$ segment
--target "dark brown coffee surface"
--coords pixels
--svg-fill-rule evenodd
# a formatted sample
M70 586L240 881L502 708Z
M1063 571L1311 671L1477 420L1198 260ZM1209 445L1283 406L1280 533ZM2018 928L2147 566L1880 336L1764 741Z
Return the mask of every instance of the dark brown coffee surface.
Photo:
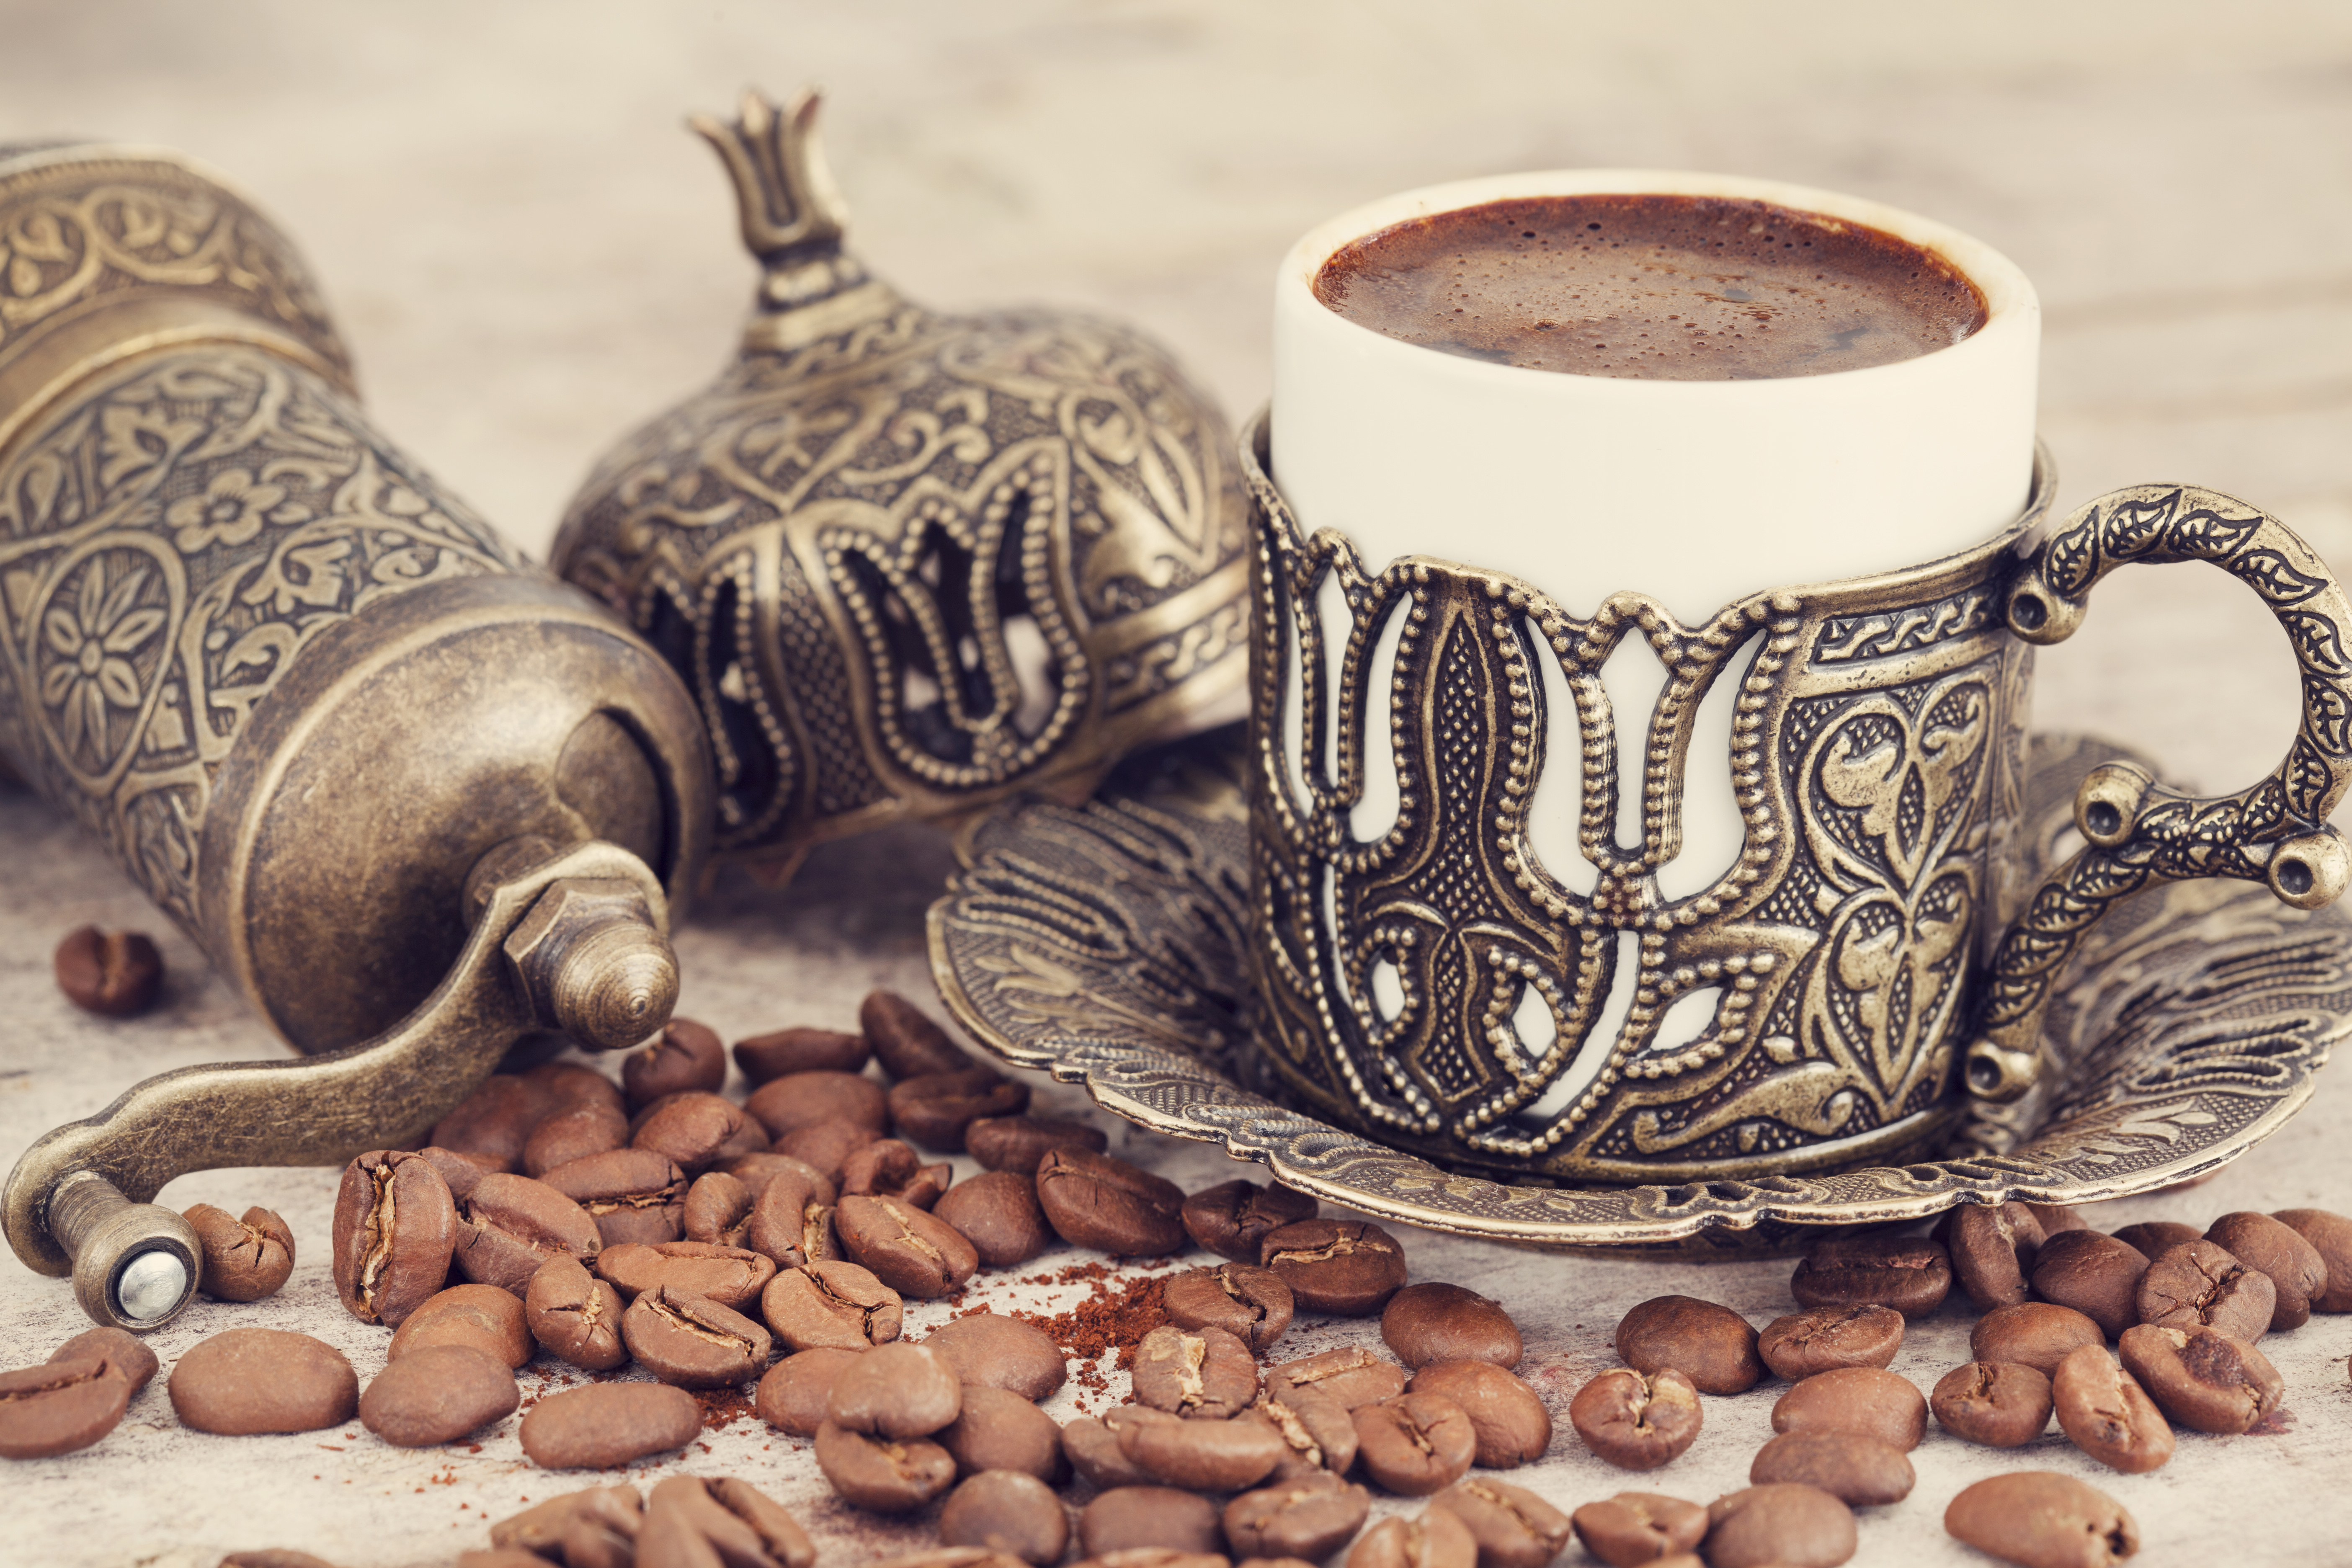
M1386 336L1444 353L1525 368L1613 378L1707 380L1784 378L1859 369L1918 357L1960 341L1985 324L1987 305L1975 286L1940 256L1874 227L1757 201L1666 195L1589 195L1510 199L1413 219L1353 241L1325 261L1313 285L1318 300L1343 317Z

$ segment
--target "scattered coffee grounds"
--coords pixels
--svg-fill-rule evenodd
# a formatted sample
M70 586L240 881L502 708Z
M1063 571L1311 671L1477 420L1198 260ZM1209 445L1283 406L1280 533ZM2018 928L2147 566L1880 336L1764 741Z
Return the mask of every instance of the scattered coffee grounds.
M1017 1310L1010 1315L1036 1325L1074 1358L1096 1363L1107 1352L1117 1351L1116 1367L1131 1371L1140 1342L1150 1331L1167 1321L1164 1277L1120 1279L1116 1270L1105 1264L1090 1262L1025 1279L1023 1283L1066 1285L1084 1283L1089 1287L1089 1296L1068 1310L1048 1316Z

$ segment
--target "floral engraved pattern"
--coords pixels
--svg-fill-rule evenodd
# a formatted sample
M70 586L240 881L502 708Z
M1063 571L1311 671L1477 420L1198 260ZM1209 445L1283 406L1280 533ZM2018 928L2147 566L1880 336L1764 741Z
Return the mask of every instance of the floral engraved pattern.
M142 679L132 661L152 644L166 622L166 609L145 599L157 576L150 565L122 567L114 582L108 581L108 557L96 554L81 564L68 603L53 603L41 619L40 637L46 659L38 683L39 700L52 717L59 746L68 757L99 772L114 752L112 731L121 731L142 703Z
M255 538L266 521L283 524L306 521L310 514L306 507L284 503L287 492L281 485L257 483L252 474L243 468L229 468L214 475L202 495L184 496L167 509L164 521L174 530L174 541L184 553L194 554L215 543L242 544Z

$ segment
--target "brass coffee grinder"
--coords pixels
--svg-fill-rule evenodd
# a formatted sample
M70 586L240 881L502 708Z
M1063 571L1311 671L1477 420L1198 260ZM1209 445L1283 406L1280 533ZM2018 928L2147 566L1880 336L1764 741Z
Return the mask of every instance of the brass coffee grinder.
M149 149L68 144L0 148L0 763L81 821L303 1059L192 1068L146 1080L94 1118L53 1130L22 1156L4 1193L7 1241L35 1270L73 1275L79 1301L96 1321L144 1331L169 1320L194 1293L200 1253L184 1220L147 1200L179 1173L226 1166L339 1163L368 1147L411 1147L530 1032L556 1029L592 1049L630 1047L667 1022L677 988L667 921L705 860L712 809L709 750L694 700L668 665L605 609L523 560L362 416L346 353L292 247L247 198L185 158Z

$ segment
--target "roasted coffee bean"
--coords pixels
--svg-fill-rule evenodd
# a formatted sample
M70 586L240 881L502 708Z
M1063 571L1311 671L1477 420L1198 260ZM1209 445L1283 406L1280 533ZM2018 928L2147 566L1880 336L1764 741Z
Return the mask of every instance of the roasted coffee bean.
M2045 1239L2064 1231L2088 1228L2088 1224L2074 1206L2062 1205L2040 1205L2028 1202L2025 1205L2042 1227Z
M1943 1375L1930 1395L1929 1405L1938 1424L1960 1438L1995 1447L2014 1447L2035 1439L2046 1430L2054 1406L2049 1377L2036 1368L2014 1363L1972 1361Z
M281 1288L290 1274L295 1258L295 1241L284 1220L273 1211L257 1206L247 1208L241 1221L212 1205L196 1204L183 1215L197 1236L202 1252L200 1288L205 1295L222 1300L247 1302L268 1297Z
M457 1238L457 1215L448 1187L434 1166L413 1153L374 1151L359 1156L344 1169L336 1204L331 1237L331 1271L344 1308L363 1322L382 1322L395 1329L410 1311L443 1287Z
M604 1246L599 1226L582 1206L545 1183L512 1173L496 1173L484 1177L463 1205L452 1261L457 1270L471 1282L497 1286L520 1296L527 1291L530 1278L548 1258L562 1252L583 1259L594 1258Z
M1274 1387L1269 1384L1253 1411L1274 1426L1286 1449L1268 1479L1278 1481L1319 1470L1343 1475L1351 1468L1357 1452L1357 1437L1349 1408L1339 1400L1313 1387Z
M893 1198L844 1195L834 1215L834 1227L845 1253L903 1296L929 1300L961 1289L978 1267L978 1255L971 1243L951 1226L929 1214Z
M2270 1278L2275 1289L2275 1305L2268 1328L2271 1331L2291 1331L2309 1321L2314 1298L2323 1295L2329 1286L2328 1268L2316 1247L2294 1229L2268 1215L2251 1211L2238 1211L2220 1215L2205 1232L2206 1239L2226 1249L2244 1265Z
M1433 1505L1415 1517L1390 1516L1364 1533L1348 1553L1344 1568L1475 1568L1478 1555L1478 1541L1468 1526L1453 1511Z
M745 1078L755 1087L792 1074L815 1070L858 1074L871 1058L871 1050L863 1035L810 1027L793 1027L748 1037L734 1045L733 1055Z
M149 1009L160 993L164 974L164 963L152 940L140 932L102 931L89 925L69 931L53 952L53 972L60 992L79 1008L105 1017L131 1017Z
M732 1310L744 1310L761 1296L778 1270L767 1257L748 1249L691 1240L652 1245L626 1244L604 1249L595 1259L595 1271L626 1300L666 1286L675 1292L705 1297Z
M571 1162L625 1147L628 1141L628 1119L619 1107L596 1100L565 1105L550 1113L534 1127L525 1143L520 1157L520 1168L526 1175L539 1177Z
M1037 1196L1050 1226L1065 1241L1119 1256L1155 1257L1183 1250L1188 1239L1180 1217L1184 1197L1176 1185L1111 1156L1076 1149L1050 1149L1041 1158L1034 1176Z
M1081 1550L1091 1558L1131 1548L1154 1548L1181 1552L1220 1553L1223 1545L1218 1510L1209 1500L1159 1485L1111 1489L1096 1497L1081 1512L1079 1525Z
M1906 1453L1857 1432L1823 1429L1789 1431L1768 1441L1752 1460L1748 1479L1753 1484L1801 1483L1825 1490L1852 1507L1879 1506L1899 1501L1910 1493L1917 1479Z
M1133 1392L1136 1402L1180 1415L1227 1419L1249 1406L1257 1397L1260 1377L1248 1344L1226 1330L1211 1328L1191 1331L1164 1324L1149 1331L1139 1345L1133 1373Z
M2136 1380L2102 1345L2084 1345L2069 1354L2053 1377L2053 1405L2060 1426L2075 1445L2101 1463L2126 1473L2140 1473L2159 1468L2171 1458L2176 1441L2168 1421Z
M1282 1440L1269 1423L1251 1415L1234 1419L1183 1419L1155 1411L1167 1418L1153 1421L1141 1413L1115 1427L1123 1455L1153 1480L1198 1491L1234 1491L1255 1485L1269 1476L1286 1450Z
M1354 1538L1368 1516L1370 1499L1365 1489L1327 1473L1316 1473L1237 1496L1224 1508L1221 1521L1226 1542L1234 1553L1251 1556L1286 1556L1318 1562Z
M1460 1479L1478 1454L1478 1434L1466 1412L1452 1399L1424 1390L1410 1392L1350 1412L1358 1434L1358 1461L1374 1482L1398 1495L1428 1496Z
M894 1079L904 1079L933 1074L956 1071L976 1065L971 1056L951 1043L942 1029L904 996L879 988L865 997L859 1011L860 1026L875 1058Z
M558 1061L542 1062L520 1075L527 1084L534 1086L546 1096L551 1112L584 1104L598 1104L620 1110L625 1108L625 1098L620 1087L598 1070L576 1062Z
M688 1187L682 1172L667 1156L648 1149L618 1149L569 1162L548 1171L541 1179L545 1184L578 1204L595 1223L604 1247L633 1243L649 1245L676 1241L682 1236L683 1203Z
M2326 1272L2326 1285L2312 1300L2312 1310L2323 1313L2352 1312L2352 1217L2316 1208L2295 1208L2276 1212L2272 1215L2310 1243L2321 1258Z
M494 1157L479 1153L446 1150L435 1144L417 1152L417 1157L425 1161L442 1175L454 1201L462 1202L484 1176L504 1169Z
M2138 1281L2135 1303L2137 1321L2172 1328L2210 1327L2250 1342L2269 1331L2276 1315L2277 1289L2271 1277L2250 1267L2214 1241L2202 1238L2171 1248L2149 1265Z
M1023 1560L1010 1553L985 1547L942 1547L896 1555L870 1563L865 1568L1022 1568Z
M696 1179L688 1190L682 1217L687 1240L741 1248L752 1210L752 1199L747 1184L724 1172L709 1171Z
M1067 1376L1067 1362L1061 1349L1043 1330L1027 1321L983 1310L947 1321L920 1342L944 1357L962 1384L1004 1389L1032 1402L1046 1399L1062 1386Z
M448 1150L480 1154L498 1162L499 1170L511 1172L520 1165L530 1134L556 1103L544 1083L509 1074L492 1074L433 1129L427 1142Z
M1253 1352L1264 1352L1292 1321L1294 1299L1288 1287L1273 1271L1247 1264L1227 1263L1213 1268L1197 1268L1170 1278L1163 1290L1163 1305L1171 1323L1183 1330L1214 1326L1243 1339Z
M746 1568L777 1568L795 1561L804 1568L814 1561L814 1548L788 1512L745 1483L730 1479L709 1482L682 1475L659 1481L648 1498L633 1552L635 1568L703 1568L714 1564L742 1564Z
M871 1127L847 1122L833 1121L795 1126L774 1141L773 1151L803 1161L838 1185L848 1159L858 1150L877 1140L882 1134Z
M1122 1424L1136 1413L1169 1420L1178 1419L1140 1406L1122 1405L1107 1412L1104 1418L1078 1417L1064 1425L1059 1435L1064 1456L1079 1478L1098 1491L1151 1484L1151 1478L1127 1458L1120 1447L1117 1421Z
M2078 1310L2097 1323L2104 1336L2111 1339L2139 1320L2137 1302L2138 1288L2150 1261L2131 1247L2102 1233L2084 1229L2060 1233L2046 1239L2031 1276L2034 1291L2047 1301Z
M134 1391L133 1383L102 1354L56 1357L45 1364L0 1373L0 1457L12 1459L49 1458L83 1449L104 1438L120 1422Z
M1933 1312L1948 1294L1953 1272L1945 1247L1929 1238L1867 1234L1830 1239L1816 1245L1800 1264L1790 1280L1791 1292L1801 1306L1816 1308L1875 1304L1891 1307L1910 1320Z
M859 1352L898 1339L902 1324L902 1299L868 1270L846 1260L826 1260L780 1271L761 1294L761 1313L779 1340L790 1349L835 1348Z
M898 1133L925 1148L944 1152L963 1152L966 1130L974 1120L1019 1114L1025 1110L1031 1094L1027 1084L1007 1079L984 1065L903 1079L888 1091L887 1102L893 1125Z
M983 1547L1008 1554L1040 1568L1058 1563L1068 1544L1069 1521L1061 1503L1049 1486L1034 1475L1017 1470L984 1470L960 1483L942 1508L938 1524L940 1542L949 1546Z
M1706 1553L1708 1568L1832 1568L1850 1560L1857 1548L1857 1534L1852 1511L1843 1501L1818 1488L1796 1483L1777 1483L1752 1487L1717 1499L1709 1506Z
M819 1070L796 1073L772 1079L751 1094L744 1108L778 1141L795 1130L814 1125L835 1124L869 1130L878 1138L887 1133L889 1122L886 1091L881 1084L861 1074Z
M102 1327L88 1330L66 1341L47 1359L52 1363L94 1358L107 1362L113 1374L127 1380L132 1397L141 1392L158 1371L160 1363L154 1352L139 1337L119 1328Z
M2283 1394L2283 1381L2265 1356L2252 1343L2210 1328L2180 1329L2142 1324L2127 1330L2117 1346L2124 1366L2170 1420L2197 1431L2227 1435L2245 1432L2276 1408Z
M1097 1153L1107 1151L1108 1139L1101 1131L1079 1121L1017 1115L978 1118L965 1129L965 1149L986 1171L1009 1173L1024 1177L1033 1176L1039 1160L1052 1148L1074 1149Z
M961 1386L951 1363L927 1344L898 1342L871 1350L835 1376L827 1400L828 1420L848 1431L893 1440L927 1436L954 1421L961 1408Z
M2112 1568L2136 1554L2140 1541L2133 1516L2104 1493L2068 1475L2043 1470L2011 1473L1979 1481L1962 1489L1946 1508L1943 1525L1953 1538L2000 1560L2030 1568Z
M1570 1422L1589 1449L1607 1462L1626 1469L1643 1470L1658 1468L1687 1449L1701 1429L1702 1415L1696 1387L1686 1375L1670 1368L1648 1373L1629 1367L1605 1371L1588 1382L1570 1401Z
M505 1289L463 1283L440 1291L415 1309L394 1333L387 1352L387 1360L397 1360L413 1352L437 1345L455 1344L479 1350L510 1369L521 1367L534 1352L526 1304ZM576 1268L578 1260L566 1258Z
M653 1041L627 1056L622 1068L622 1082L630 1109L639 1109L667 1095L692 1092L717 1093L726 1078L726 1052L719 1036L701 1023L674 1016Z
M2024 1301L2030 1297L2029 1275L2044 1237L2041 1225L2026 1204L2006 1201L1996 1205L1964 1205L1955 1211L1946 1242L1953 1276L1979 1311Z
M2112 1233L2115 1238L2130 1246L2153 1261L2173 1247L2203 1239L2203 1235L2193 1226L2169 1221L2151 1221L2125 1226Z
M831 1215L834 1184L795 1159L792 1170L774 1173L754 1203L741 1245L756 1250L783 1268L824 1259L809 1255L813 1239L830 1250L834 1241L828 1216L822 1231L812 1237L813 1213Z
M256 1327L225 1331L197 1343L180 1357L168 1380L169 1397L182 1424L200 1431L232 1436L312 1431L349 1420L356 1413L359 1390L355 1373L342 1352L310 1336Z
M955 1458L960 1474L968 1476L992 1470L1020 1471L1048 1484L1059 1484L1066 1472L1059 1426L1031 1402L1004 1388L968 1384L962 1386L960 1411L955 1420L930 1436Z
M1228 1258L1254 1265L1260 1258L1264 1237L1281 1227L1316 1217L1319 1207L1312 1196L1281 1185L1264 1186L1238 1178L1194 1193L1184 1200L1181 1213L1181 1222L1197 1245Z
M1394 1363L1382 1361L1360 1346L1348 1346L1279 1364L1266 1373L1265 1382L1269 1396L1281 1397L1284 1388L1313 1388L1333 1398L1349 1410L1403 1393L1407 1380L1405 1371Z
M1972 1356L1978 1361L2024 1364L2051 1377L2068 1354L2082 1344L2103 1344L2105 1337L2096 1322L2078 1310L2051 1303L2029 1302L1997 1310L1985 1315L1973 1328L1969 1341Z
M522 1449L534 1463L546 1468L611 1468L658 1453L683 1447L701 1433L701 1408L683 1388L662 1384L616 1380L544 1395L524 1417L518 1431Z
M1301 1559L1286 1557L1244 1557L1231 1562L1230 1568L1316 1568L1316 1565ZM1210 1568L1214 1568L1215 1563L1225 1560L1211 1560Z
M1433 1497L1431 1506L1452 1513L1468 1527L1476 1542L1480 1568L1545 1568L1564 1546L1571 1530L1570 1519L1537 1494L1527 1489L1483 1478L1469 1478Z
M841 1195L894 1196L916 1207L929 1210L952 1183L952 1166L945 1163L926 1164L914 1148L900 1138L879 1139L853 1153L844 1164Z
M1698 1391L1717 1395L1742 1393L1762 1378L1766 1369L1759 1353L1757 1331L1740 1315L1718 1304L1678 1294L1644 1300L1628 1312L1615 1330L1614 1343L1618 1355L1639 1372L1654 1373L1670 1368L1680 1372Z
M563 1362L591 1372L612 1370L628 1360L621 1328L625 1310L620 1295L608 1281L594 1278L579 1260L566 1255L549 1259L532 1278L524 1299L525 1321L536 1343Z
M769 1363L773 1341L767 1327L712 1300L665 1285L640 1294L623 1313L622 1335L633 1358L661 1382L687 1388L709 1388L738 1384L758 1377Z
M768 1425L795 1436L811 1437L825 1419L832 1382L860 1352L828 1346L790 1353L762 1374L755 1391L754 1412Z
M1318 1218L1300 1221L1266 1234L1260 1242L1260 1265L1277 1275L1290 1288L1297 1310L1343 1316L1369 1316L1380 1311L1407 1280L1407 1267L1402 1247L1385 1230L1362 1222Z
M736 1478L718 1478L706 1483L713 1500L750 1528L777 1568L812 1568L816 1556L815 1547L791 1512L750 1483ZM750 1555L739 1549L732 1558L722 1549L721 1558L729 1563ZM768 1568L753 1560L751 1568Z
M496 1357L469 1344L445 1343L422 1346L392 1362L371 1382L359 1399L358 1415L362 1426L396 1447L417 1447L452 1442L516 1411L520 1394L510 1368Z
M1779 1398L1772 1410L1773 1430L1782 1433L1805 1430L1842 1430L1866 1436L1905 1453L1917 1447L1924 1436L1927 1413L1927 1401L1916 1385L1897 1373L1875 1368L1840 1368L1819 1373L1798 1383Z
M777 1179L789 1178L800 1184L806 1199L829 1206L837 1202L838 1188L831 1178L805 1162L770 1150L739 1156L719 1168L744 1184L755 1205Z
M814 1446L818 1467L837 1493L853 1505L880 1513L901 1513L921 1508L947 1490L956 1478L953 1458L937 1443L922 1438L894 1440L851 1432L829 1421L819 1427Z
M630 1562L634 1542L642 1525L643 1501L634 1485L591 1488L560 1495L492 1524L489 1536L495 1548L537 1552L544 1561L571 1562L584 1554L600 1568L620 1568Z
M716 1093L688 1091L668 1096L656 1102L633 1131L631 1145L664 1154L690 1177L745 1153L764 1151L770 1146L770 1136L760 1121Z
M1659 1494L1626 1492L1577 1508L1570 1523L1584 1550L1612 1568L1629 1568L1689 1552L1698 1545L1708 1526L1707 1510L1702 1505Z
M1475 1360L1509 1369L1519 1363L1524 1350L1520 1331L1498 1302L1453 1284L1432 1282L1404 1287L1392 1296L1381 1313L1381 1338L1409 1369L1440 1362Z
M1889 1365L1903 1341L1906 1319L1892 1308L1874 1305L1816 1308L1775 1320L1758 1337L1757 1352L1775 1374L1792 1382L1835 1367L1853 1366L1884 1368Z
M1476 1463L1486 1468L1510 1468L1539 1459L1548 1449L1553 1430L1550 1416L1541 1399L1527 1383L1500 1366L1486 1360L1460 1360L1435 1363L1420 1368L1407 1387L1411 1393L1433 1393L1453 1401L1470 1417L1476 1437Z
M947 1191L931 1206L931 1213L969 1239L983 1267L1011 1268L1044 1253L1054 1240L1030 1177L1009 1171L988 1171Z

